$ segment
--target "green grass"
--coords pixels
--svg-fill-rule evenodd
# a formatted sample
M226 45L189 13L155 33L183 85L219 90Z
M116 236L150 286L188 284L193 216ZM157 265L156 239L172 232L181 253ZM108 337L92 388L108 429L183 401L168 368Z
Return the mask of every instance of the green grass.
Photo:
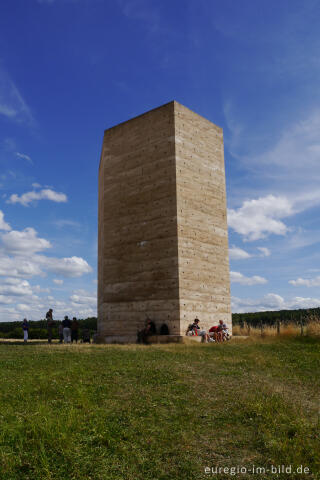
M0 479L119 480L177 480L209 478L235 478L229 475L204 475L204 467L214 467L288 465L309 467L313 473L296 477L283 474L238 475L236 478L300 478L319 479L319 393L320 387L319 364L319 340L303 338L260 342L232 342L220 345L106 346L16 345L0 344Z

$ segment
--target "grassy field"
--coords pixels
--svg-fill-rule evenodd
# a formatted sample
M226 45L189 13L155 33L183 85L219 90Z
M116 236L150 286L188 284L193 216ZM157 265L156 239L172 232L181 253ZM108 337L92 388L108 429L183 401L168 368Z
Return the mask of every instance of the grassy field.
M54 345L0 345L0 479L123 480L183 480L207 478L280 478L319 479L319 395L320 385L319 364L320 340L304 337L300 338L238 341L234 340L226 344L142 346ZM301 465L310 469L310 474L274 474L267 471L256 474L205 473L205 468L251 468L285 465L293 470Z

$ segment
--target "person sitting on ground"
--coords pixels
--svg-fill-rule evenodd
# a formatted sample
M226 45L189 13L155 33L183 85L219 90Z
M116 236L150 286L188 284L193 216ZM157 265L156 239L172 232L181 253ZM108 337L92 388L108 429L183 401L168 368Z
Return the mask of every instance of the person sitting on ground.
M200 320L197 318L196 317L192 325L192 328L195 333L195 335L200 336L201 336L203 341L206 342L209 340L209 336L205 330L202 330L199 324Z
M215 342L219 342L221 337L219 330L219 325L215 325L217 326L212 326L209 330L209 334L211 338L213 338Z
M28 332L29 326L28 322L26 318L24 318L22 325L23 332L24 338L24 343L27 343L28 339Z
M219 326L219 331L221 335L221 341L229 340L230 336L229 334L227 325L222 321L224 320L220 320L219 323L218 328Z
M196 333L193 327L193 324L189 324L187 329L186 334L187 336L191 336L196 335Z
M228 329L226 324L221 320L220 320L218 325L214 326L209 329L209 335L214 338L215 342L221 342L225 340L229 339Z
M147 318L146 320L146 324L145 328L140 331L138 331L137 340L138 343L142 343L147 344L148 342L147 340L149 336L155 335L156 333L156 328L155 324L151 319Z

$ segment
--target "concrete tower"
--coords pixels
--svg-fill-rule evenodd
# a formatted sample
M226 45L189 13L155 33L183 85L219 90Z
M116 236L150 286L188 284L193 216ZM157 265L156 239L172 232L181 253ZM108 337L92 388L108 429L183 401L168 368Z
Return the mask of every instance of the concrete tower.
M178 103L174 101L106 130L104 135L99 174L98 295L98 332L101 342L135 342L138 329L142 328L148 315L158 326L166 322L172 335L184 336L187 327L197 315L201 326L206 329L222 319L231 327L230 294L223 136L222 129Z

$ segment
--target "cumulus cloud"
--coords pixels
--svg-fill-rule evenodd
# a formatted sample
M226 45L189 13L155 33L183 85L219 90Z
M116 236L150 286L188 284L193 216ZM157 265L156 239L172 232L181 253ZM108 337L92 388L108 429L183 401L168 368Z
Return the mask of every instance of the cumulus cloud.
M44 288L39 285L36 285L32 287L33 291L39 293L50 293L50 289L48 288Z
M0 295L17 296L31 295L32 294L32 290L30 285L28 281L27 280L9 279L11 278L4 280L2 284L0 286Z
M242 285L252 286L253 285L260 284L264 284L268 282L265 278L258 276L247 277L242 274L239 272L230 271L230 279L231 283L238 283Z
M29 155L18 153L20 152L16 152L16 156L19 158L26 160L28 162L33 165L33 162Z
M97 301L97 296L96 292L92 293L85 290L79 289L81 290L76 290L70 298L73 304L77 304L84 305L82 304L93 306L91 307L96 307Z
M229 249L229 258L232 260L237 260L250 258L251 256L249 253L242 249L234 246Z
M11 230L11 229L10 225L6 222L4 220L4 215L2 211L0 209L0 230L4 230L7 231Z
M3 306L3 304L7 305L8 304L12 304L13 302L12 298L10 298L6 295L0 295L0 304L2 304Z
M43 189L39 191L33 190L25 193L20 196L17 194L12 194L6 203L14 204L19 203L24 206L29 206L30 203L41 200L48 200L59 203L63 202L63 203L67 202L67 197L64 193L56 192L51 189Z
M30 277L38 275L44 275L47 271L63 277L79 277L93 270L84 258L76 256L61 258L46 256L40 253L48 249L52 246L48 240L39 237L35 229L29 227L21 231L12 230L0 235L2 243L2 248L0 251L0 276L9 275L12 277ZM55 284L62 284L63 280L55 279Z
M22 250L14 251L12 256L6 255L0 252L0 276L5 276L9 275L13 277L22 278L30 278L34 276L45 276L45 272L49 272L68 278L73 278L82 276L83 274L92 273L92 268L83 258L74 256L65 258L59 258L36 254L28 254L26 250ZM35 245L31 245L31 249L35 247ZM60 284L64 280L59 280ZM54 283L58 284L56 281Z
M232 297L231 301L233 313L241 313L263 311L273 311L286 309L315 308L320 307L320 298L300 297L294 297L290 299L285 300L281 295L270 293L259 299L241 299L236 297Z
M317 276L317 277L310 279L299 278L296 280L290 280L289 283L294 286L298 286L315 287L319 287L320 285L320 276Z
M229 256L230 260L239 260L251 258L256 256L263 257L267 257L271 255L271 254L270 250L266 247L257 247L257 250L261 251L259 255L251 254L250 254L246 251L238 247L232 246L229 250Z
M270 250L266 247L257 247L257 249L261 252L261 256L263 257L267 257L271 255L271 254Z
M286 197L270 195L256 199L244 201L242 206L237 209L228 209L228 226L245 237L246 240L251 241L257 240L265 237L270 234L283 235L287 233L288 229L284 223L279 219L291 216L294 212L292 204Z
M3 245L6 252L16 254L32 254L36 252L42 251L51 247L51 245L49 241L45 239L37 237L37 232L32 228L30 227L21 231L17 231L13 230L7 233L1 235Z
M80 257L74 256L66 258L58 258L36 255L35 259L38 263L48 271L66 277L79 277L84 274L92 272L92 268L90 266L87 261Z
M32 259L21 258L21 256L15 257L11 257L7 255L0 254L0 276L4 276L9 275L14 277L18 277L29 278L33 276L39 276L43 275L43 273L39 266Z
M50 293L50 289L43 285L31 285L27 279L38 276L45 277L49 272L58 276L52 280L57 285L63 285L63 277L70 278L80 277L84 274L92 272L92 268L83 258L76 256L60 258L44 254L52 245L47 239L39 237L37 232L34 228L28 227L21 231L11 230L9 224L5 223L3 213L0 217L3 232L0 236L0 321L9 321L18 320L26 316L30 319L42 319L49 304L55 309L56 318L63 318L64 314L75 315L82 318L96 315L96 295L82 290L74 291L72 297L66 302L50 296L43 297L44 294Z

